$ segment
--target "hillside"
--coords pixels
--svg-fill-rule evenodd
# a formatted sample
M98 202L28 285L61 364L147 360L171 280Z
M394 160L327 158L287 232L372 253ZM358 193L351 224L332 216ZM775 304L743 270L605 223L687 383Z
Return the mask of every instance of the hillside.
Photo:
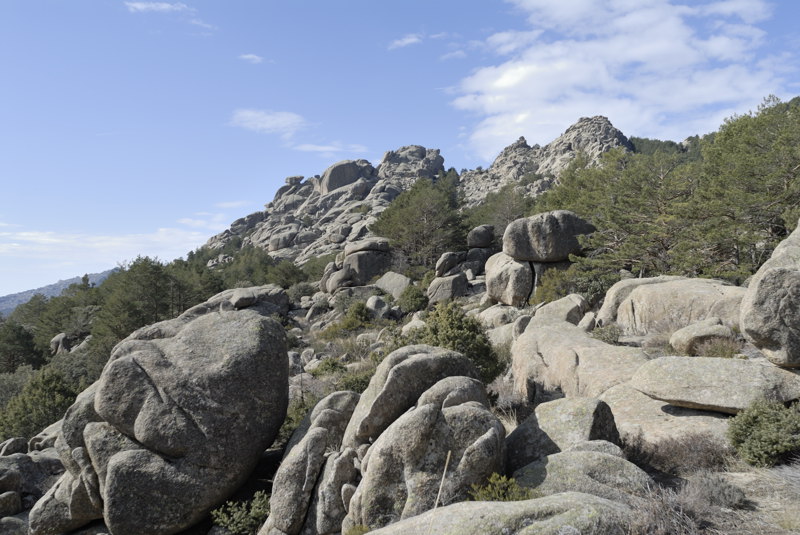
M28 302L35 294L41 294L47 297L54 297L59 295L72 284L80 283L83 277L74 277L69 279L59 281L55 283L38 288L3 296L0 296L0 316L7 316L19 305ZM90 285L98 285L117 269L111 269L100 273L88 274L89 282Z

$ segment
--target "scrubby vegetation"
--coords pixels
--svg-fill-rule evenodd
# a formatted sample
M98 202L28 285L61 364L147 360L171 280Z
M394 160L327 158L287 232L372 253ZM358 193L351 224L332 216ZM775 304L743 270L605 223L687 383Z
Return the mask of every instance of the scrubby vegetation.
M258 491L253 496L252 500L248 502L235 502L229 501L212 511L211 515L215 525L223 528L233 535L255 535L266 520L269 515L270 509L269 503L270 495L263 491Z
M536 492L532 489L520 486L514 478L510 478L494 472L489 478L486 484L482 485L473 484L469 493L472 500L477 501L515 501L526 500L539 497Z
M787 407L780 402L759 400L737 414L729 423L728 434L732 444L741 458L752 465L766 467L786 462L800 452L800 408L797 403Z

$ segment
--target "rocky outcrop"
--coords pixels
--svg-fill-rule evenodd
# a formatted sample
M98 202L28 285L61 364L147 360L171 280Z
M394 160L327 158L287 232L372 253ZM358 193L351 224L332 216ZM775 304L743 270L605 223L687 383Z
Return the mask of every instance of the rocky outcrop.
M67 471L30 512L30 535L54 535L70 531L101 517L114 534L170 534L192 526L233 492L251 472L265 448L273 441L284 418L288 399L288 362L282 325L264 315L274 313L286 296L270 287L226 291L174 319L140 329L116 346L99 380L80 395L65 416L55 445Z
M471 171L462 174L461 185L466 203L470 206L478 205L490 191L496 191L506 184L517 183L524 177L530 177L535 174L542 175L539 179L525 185L523 194L536 195L550 188L560 174L578 153L583 153L593 162L598 162L601 155L609 150L619 147L629 150L633 150L631 142L604 117L597 116L589 118L582 118L549 144L542 147L538 145L529 146L525 138L520 138L514 143L503 150L488 169Z
M490 257L486 264L486 282L487 294L492 302L518 307L526 305L533 291L534 277L533 270L528 262L518 261L504 252L500 252Z
M728 326L722 324L722 320L715 317L711 317L692 324L685 327L674 332L669 339L670 346L681 355L696 355L699 347L703 344L712 340L733 340L735 336L733 330Z
M430 527L435 526L435 533L448 534L518 535L528 534L547 535L560 535L576 533L612 533L625 532L631 510L621 503L579 492L568 492L531 500L507 502L464 502L442 507L370 532L376 535L427 535L433 532Z
M678 357L670 356L651 360L639 368L632 378L630 385L650 397L667 402L676 406L735 414L759 399L767 399L786 403L800 399L800 376L765 362L724 358L692 357Z
M526 465L552 454L570 449L584 442L600 440L619 445L620 438L611 410L607 404L595 398L565 398L538 405L533 414L520 423L506 438L506 451L507 455L506 472L512 473Z
M620 304L616 316L616 322L627 335L641 335L654 332L671 333L678 329L707 318L716 317L729 326L738 325L740 305L747 289L731 285L722 281L711 279L679 279L675 280L662 280L648 284L637 285ZM605 317L607 311L600 311Z
M767 356L774 364L785 367L800 367L800 309L797 304L800 293L800 232L799 227L777 246L772 255L761 267L753 277L742 302L740 328L745 337Z
M534 400L538 392L559 391L568 397L597 397L615 385L628 382L638 368L648 360L646 354L639 348L610 345L592 337L575 325L565 322L537 323L534 318L523 333L512 345L512 367L515 391L526 399Z
M578 254L582 250L577 236L591 234L596 228L572 212L564 210L556 210L535 215L528 218L517 219L508 225L503 236L503 252L518 261L531 262L560 262L568 259L570 254Z

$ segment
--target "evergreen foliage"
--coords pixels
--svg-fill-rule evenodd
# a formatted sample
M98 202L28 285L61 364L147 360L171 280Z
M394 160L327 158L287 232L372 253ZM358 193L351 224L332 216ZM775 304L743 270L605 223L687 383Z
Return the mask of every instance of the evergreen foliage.
M460 352L474 363L483 381L488 384L492 381L504 370L505 364L500 361L486 335L484 326L476 319L467 316L457 303L438 303L425 319L426 326L414 332L415 343L422 343L447 348Z
M469 492L471 500L476 501L518 501L531 499L537 497L536 492L532 489L520 486L514 478L510 478L494 472L489 478L485 485L472 484Z
M371 231L390 240L391 245L403 254L408 264L413 266L420 265L432 268L442 253L460 246L464 242L465 233L458 207L456 183L450 174L435 182L427 179L418 179L410 189L400 194L387 209L380 213L375 223L370 227Z
M397 300L397 304L404 313L410 313L425 309L428 305L428 298L424 291L418 286L411 284L405 288Z
M33 376L31 380L25 385L20 393L9 400L4 409L0 413L0 441L14 437L22 437L29 439L37 434L46 427L62 418L65 411L75 400L78 390L68 384L62 373L57 370L45 367Z
M249 502L239 502L229 501L210 512L215 525L222 527L229 533L233 535L255 535L266 520L269 515L270 509L269 503L270 495L264 491L257 491Z
M797 404L787 407L776 401L759 400L753 403L730 420L728 434L731 443L741 458L752 465L766 467L785 462L800 451L800 411Z

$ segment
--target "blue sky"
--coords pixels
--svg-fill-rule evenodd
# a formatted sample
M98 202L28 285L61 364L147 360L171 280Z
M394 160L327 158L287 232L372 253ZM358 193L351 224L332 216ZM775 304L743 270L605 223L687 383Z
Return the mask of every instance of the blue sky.
M157 2L112 0L2 0L0 10L0 296L89 272L101 271L142 254L170 260L196 248L235 219L262 208L288 175L316 175L338 159L366 158L377 164L384 152L410 143L440 148L448 168L487 166L501 149L523 134L530 143L546 144L582 116L605 115L626 134L675 140L715 130L725 117L753 109L770 93L786 99L799 95L800 5L796 1L736 0L526 0L348 1L194 0Z

